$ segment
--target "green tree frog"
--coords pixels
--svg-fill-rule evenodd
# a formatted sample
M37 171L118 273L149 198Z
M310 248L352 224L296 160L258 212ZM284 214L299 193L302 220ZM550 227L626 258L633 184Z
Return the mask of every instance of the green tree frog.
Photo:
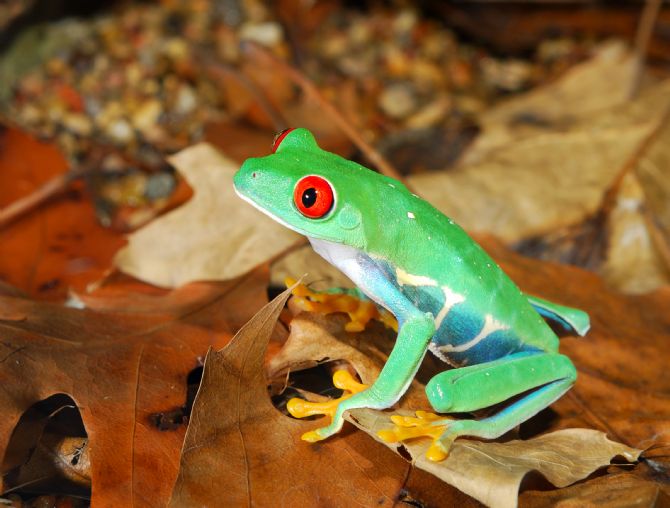
M301 128L284 130L275 139L271 155L246 160L233 179L237 195L283 225L307 236L315 251L347 275L366 296L398 318L398 334L394 348L375 382L370 387L339 381L354 393L335 401L331 424L305 434L302 439L313 441L324 439L341 430L345 411L356 408L384 409L394 405L407 389L428 350L452 367L433 377L425 387L428 400L437 413L467 413L515 398L504 410L483 419L455 419L419 411L416 418L395 418L396 429L381 436L390 441L421 435L431 436L434 440L428 455L433 461L445 458L454 439L462 435L495 439L539 412L562 396L575 382L576 370L569 358L558 353L558 337L542 318L548 318L569 331L582 335L590 328L588 314L523 293L481 247L453 221L397 181L320 148L309 131Z

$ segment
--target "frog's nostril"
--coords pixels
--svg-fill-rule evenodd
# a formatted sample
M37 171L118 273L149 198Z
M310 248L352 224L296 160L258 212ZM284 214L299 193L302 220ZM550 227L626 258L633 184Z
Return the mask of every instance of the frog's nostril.
M253 172L252 174L252 178L253 178L255 179L257 175L256 172Z

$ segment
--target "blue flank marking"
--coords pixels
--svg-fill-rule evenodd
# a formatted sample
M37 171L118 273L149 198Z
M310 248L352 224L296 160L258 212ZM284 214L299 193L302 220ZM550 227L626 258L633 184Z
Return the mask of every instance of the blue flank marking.
M499 330L492 333L472 347L462 352L455 352L445 351L444 355L448 357L456 364L463 364L472 365L492 361L513 353L530 352L543 352L526 344L511 330ZM432 342L438 346L448 345L457 346L469 342L479 334L485 323L485 317L469 309L466 301L456 305L450 310L433 337ZM444 293L440 287L430 286L424 286L398 285L395 272L388 263L374 259L374 263L414 306L424 312L430 312L434 317L438 315L444 304ZM403 316L396 316L401 325L403 321Z

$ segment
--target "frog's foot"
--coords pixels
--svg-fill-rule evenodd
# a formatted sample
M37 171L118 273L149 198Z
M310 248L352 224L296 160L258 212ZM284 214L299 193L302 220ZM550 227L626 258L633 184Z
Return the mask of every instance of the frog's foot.
M433 442L426 453L426 457L432 461L442 461L447 457L450 448L456 436L451 436L448 429L449 425L455 420L426 411L416 411L416 417L396 415L391 416L391 420L395 424L394 428L379 431L378 436L384 441L390 443L399 442L420 437L427 437L431 438Z
M397 322L393 315L386 310L378 308L376 304L369 300L363 300L345 292L332 293L328 292L317 292L313 291L303 284L299 284L293 289L294 303L302 310L327 314L341 312L348 314L350 320L345 326L345 330L349 332L362 332L370 320L379 320L388 327L397 331ZM295 284L295 279L287 278L284 283L289 287Z
M322 440L328 437L338 430L339 426L333 420L341 403L353 395L366 389L368 385L358 383L348 371L341 370L334 373L333 378L333 384L338 388L347 392L339 398L320 403L306 401L299 398L293 398L288 401L287 408L290 414L296 418L302 418L315 415L325 415L330 416L332 422L329 426L311 431L302 435L302 440L312 442Z

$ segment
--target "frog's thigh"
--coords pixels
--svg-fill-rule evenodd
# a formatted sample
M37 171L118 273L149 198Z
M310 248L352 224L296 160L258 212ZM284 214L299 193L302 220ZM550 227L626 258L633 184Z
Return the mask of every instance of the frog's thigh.
M511 355L491 362L445 371L432 378L426 387L427 396L434 409L439 412L467 412L491 406L534 388L539 389L527 395L504 410L501 414L518 405L528 414L524 419L528 418L553 402L573 384L576 378L576 370L568 357L555 353L525 352Z

